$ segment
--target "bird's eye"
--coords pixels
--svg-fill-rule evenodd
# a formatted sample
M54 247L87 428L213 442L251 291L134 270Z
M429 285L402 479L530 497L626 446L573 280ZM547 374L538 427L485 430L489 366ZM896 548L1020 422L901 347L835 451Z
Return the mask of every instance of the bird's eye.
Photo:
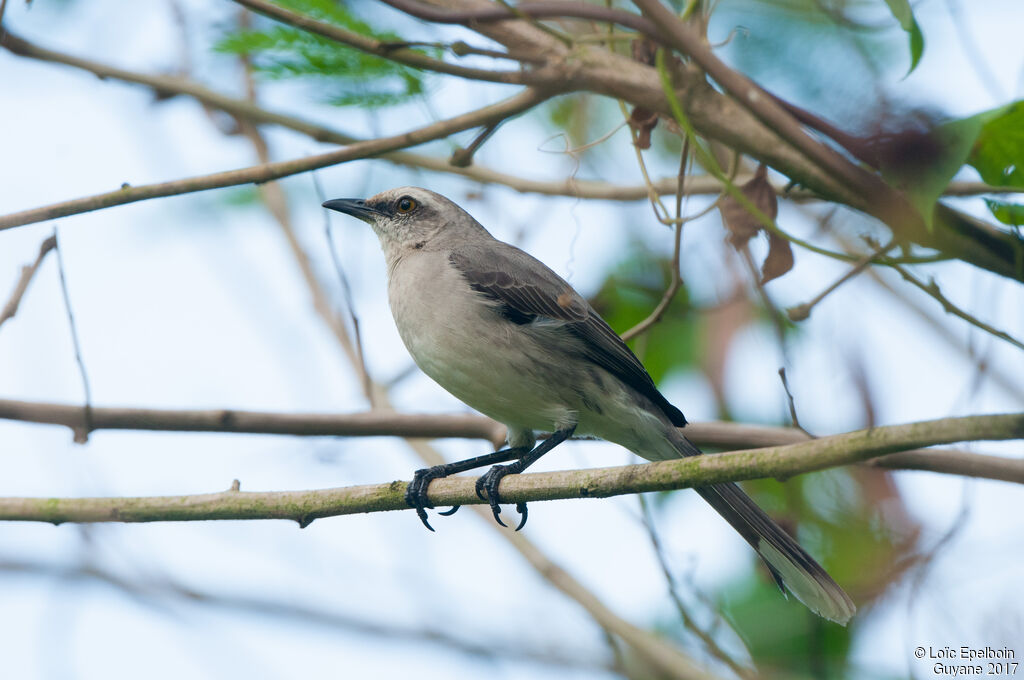
M407 214L413 211L418 205L416 201L410 197L404 196L397 201L397 211L402 214Z

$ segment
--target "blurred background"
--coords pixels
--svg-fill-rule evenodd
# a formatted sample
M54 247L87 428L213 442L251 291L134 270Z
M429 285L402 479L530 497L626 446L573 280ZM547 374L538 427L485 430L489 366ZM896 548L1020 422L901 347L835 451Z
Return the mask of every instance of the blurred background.
M76 525L5 523L0 531L0 678L417 677L654 677L549 579L556 564L623 620L667 638L721 678L754 672L789 677L932 677L932 663L913 658L915 646L1009 646L1024 658L1022 490L1011 483L853 466L745 488L790 529L857 601L860 613L846 629L819 620L777 590L746 544L690 492L533 504L530 522L518 542L471 512L431 520L438 532L429 534L409 511L322 519L303 529L284 521ZM349 413L369 409L360 375L313 304L316 289L350 330L349 310L324 231L328 222L363 340L367 373L402 413L469 412L414 368L386 308L384 259L368 226L321 210L317 182L328 197L361 197L404 184L426 186L459 202L495 235L539 257L585 294L620 333L647 317L670 281L673 235L644 201L614 202L536 195L369 158L285 179L262 193L249 186L147 201L5 231L0 236L0 294L55 229L93 406ZM663 391L690 419L790 425L790 408L777 371L785 366L800 424L815 435L950 416L1024 409L1022 351L953 316L890 269L878 266L837 288L797 324L777 312L809 300L849 269L846 263L796 248L794 269L766 285L767 306L745 261L729 244L717 209L685 225L680 265L684 285L662 320L632 344ZM772 91L852 132L871 132L896 119L964 117L1024 95L1024 8L1016 1L924 0L913 7L925 45L911 74L907 38L883 2L721 0L711 13L708 35L722 57ZM9 1L4 28L40 46L142 73L183 75L210 88L364 138L394 134L509 96L510 88L363 64L227 2ZM332 147L280 126L240 131L235 121L184 96L154 96L154 90L0 50L0 214L132 185L153 183L318 153ZM78 444L66 428L0 420L0 496L139 496L214 492L239 479L243 490L309 489L410 479L427 445L453 460L488 452L488 442L459 439L410 444L400 439L97 431ZM581 178L638 186L644 180L619 104L586 94L560 98L506 124L475 156L476 164L534 180ZM82 404L85 395L53 255L43 261L15 317L0 327L0 399ZM1024 335L1024 294L1020 285L952 259L914 268L969 313L1018 338ZM832 251L856 250L885 231L874 221L830 203L781 201L778 222L786 231ZM409 40L449 41L473 34L423 24L381 5L306 1L291 7L338 12ZM570 441L535 466L539 470L619 465L633 457L613 444ZM643 157L651 177L676 176L680 142L661 125ZM442 159L474 138L470 131L416 150ZM1020 442L963 445L971 451L1021 457ZM682 212L696 216L717 199L713 194L686 198ZM949 199L961 210L986 217L981 197ZM762 263L768 245L752 240L752 261Z

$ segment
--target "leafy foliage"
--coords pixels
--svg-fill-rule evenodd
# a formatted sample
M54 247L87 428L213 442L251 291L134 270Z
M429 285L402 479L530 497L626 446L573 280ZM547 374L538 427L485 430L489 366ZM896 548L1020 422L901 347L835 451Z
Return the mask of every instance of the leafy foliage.
M590 302L616 332L622 333L644 320L659 303L671 279L671 260L638 250L622 262L607 279ZM685 288L682 287L670 303L661 320L650 328L647 332L630 343L656 383L673 371L694 366L698 360L699 338L699 327Z
M1000 186L1011 186L1024 189L1024 100L1020 100L1006 106L978 115L980 127L967 162L976 168L986 182Z
M1015 226L1024 226L1024 205L998 200L985 198L985 202L990 211L996 219L1005 224Z
M908 75L917 67L923 53L924 45L924 39L919 25L914 17L909 0L886 0L891 12L900 24L901 28L908 34L911 59Z
M359 51L318 35L291 26L269 25L262 29L231 31L220 38L214 49L219 52L250 57L254 73L269 79L306 79L322 91L322 101L341 106L357 105L369 108L398 104L424 93L423 75L411 68ZM330 0L277 0L277 4L310 17L381 41L401 42L401 38L394 33L378 31L352 14L346 5Z
M996 186L1011 186L1024 188L1024 100L961 119L949 121L917 137L913 144L905 144L899 158L892 156L892 162L882 168L887 179L906 191L923 218L930 224L934 205L953 177L966 164L973 166L985 181Z

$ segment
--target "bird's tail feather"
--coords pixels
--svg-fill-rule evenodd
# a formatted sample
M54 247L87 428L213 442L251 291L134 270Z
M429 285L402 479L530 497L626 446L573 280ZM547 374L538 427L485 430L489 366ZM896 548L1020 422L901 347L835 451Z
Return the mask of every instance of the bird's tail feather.
M777 582L818 615L841 624L845 625L856 611L855 605L846 593L810 555L733 482L694 488L755 550L765 562ZM700 450L680 435L676 443L680 453L685 456L700 455Z

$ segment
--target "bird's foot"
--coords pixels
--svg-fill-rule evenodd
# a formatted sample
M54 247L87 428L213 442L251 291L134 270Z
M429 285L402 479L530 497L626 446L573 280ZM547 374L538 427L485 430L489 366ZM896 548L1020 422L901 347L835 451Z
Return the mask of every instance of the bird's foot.
M405 495L405 499L408 505L416 510L417 515L427 529L434 531L428 521L426 509L433 509L434 505L430 501L427 494L430 482L435 479L449 476L449 471L446 466L439 465L428 468L419 469L414 474L413 480L408 484ZM461 507L457 505L446 511L437 513L444 516L451 516Z
M488 501L496 522L502 526L507 526L500 517L500 497L498 489L501 479L510 474L519 474L524 467L523 461L520 460L507 465L495 465L476 481L476 494L482 500ZM524 527L528 517L527 506L525 502L521 502L516 505L516 510L521 514L521 519L515 530L519 531Z

